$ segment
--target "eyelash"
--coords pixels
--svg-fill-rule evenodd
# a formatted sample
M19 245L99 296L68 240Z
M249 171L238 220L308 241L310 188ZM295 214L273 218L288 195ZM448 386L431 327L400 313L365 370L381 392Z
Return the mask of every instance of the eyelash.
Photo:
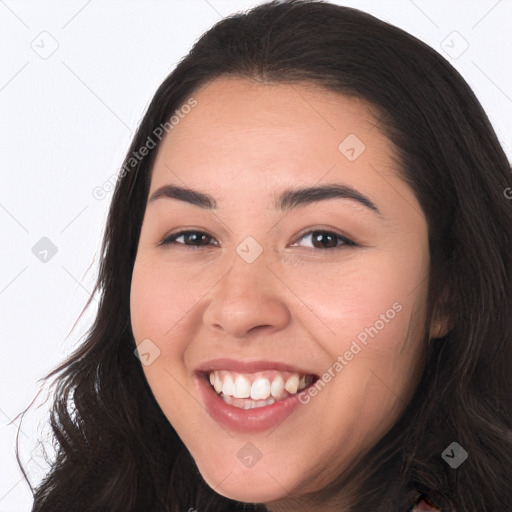
M323 250L338 250L345 247L358 247L358 244L346 237L336 232L320 229L314 229L302 234L299 240L316 233L324 236L327 235L334 235L341 243L334 247L328 248L323 248ZM194 250L200 249L201 245L194 245L176 242L176 239L186 235L194 234L203 235L211 239L214 238L204 232L200 231L188 230L169 235L160 241L159 246L169 246L172 244L178 244ZM322 248L311 247L314 249L322 250ZM208 243L204 246L210 245Z

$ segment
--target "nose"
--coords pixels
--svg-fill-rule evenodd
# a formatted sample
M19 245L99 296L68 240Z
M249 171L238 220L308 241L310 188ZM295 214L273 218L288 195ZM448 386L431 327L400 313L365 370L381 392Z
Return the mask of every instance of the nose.
M289 324L291 315L286 303L286 287L267 266L264 253L252 263L248 263L236 254L230 269L211 291L210 300L203 314L203 321L209 330L215 331L217 335L222 331L231 337L241 339L257 332L265 330L270 334L284 328Z

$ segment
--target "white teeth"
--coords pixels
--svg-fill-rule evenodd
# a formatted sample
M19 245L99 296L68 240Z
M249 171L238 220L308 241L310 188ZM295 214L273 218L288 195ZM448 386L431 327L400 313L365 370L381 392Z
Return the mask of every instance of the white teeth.
M280 399L285 395L284 390L284 379L279 375L274 378L274 379L271 385L271 394L274 398L279 400Z
M237 398L249 398L251 395L251 384L249 380L245 377L240 375L236 377L234 385L234 396Z
M232 377L229 374L225 376L222 387L222 393L225 395L233 395L234 393L234 385Z
M264 400L270 396L270 383L268 379L262 378L257 378L253 383L251 389L251 395L250 395L253 400Z
M222 391L223 385L222 379L220 377L218 372L216 370L213 374L215 379L214 384L214 388L217 393L219 393Z
M285 386L286 391L287 391L291 394L296 394L298 389L299 383L299 379L298 375L294 374L286 381Z
M224 370L217 370L209 372L209 382L218 394L229 404L239 408L249 409L269 405L295 394L309 385L313 380L312 376L286 372L268 372L274 377L266 377L264 372L244 375Z
M232 396L226 395L222 395L221 397L224 402L230 405L232 405L238 408L247 410L256 408L263 407L274 404L277 401L272 397L267 398L269 399L263 400L258 400L256 401L249 398L247 399L242 399L236 398Z

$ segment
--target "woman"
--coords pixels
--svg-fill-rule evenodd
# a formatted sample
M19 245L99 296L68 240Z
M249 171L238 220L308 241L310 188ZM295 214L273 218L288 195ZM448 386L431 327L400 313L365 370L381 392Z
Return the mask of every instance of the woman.
M502 511L512 501L512 486L506 475L512 466L511 433L511 239L510 166L484 111L462 77L437 53L407 33L359 11L322 2L287 1L260 5L247 13L226 18L205 33L156 92L124 162L110 209L97 288L102 296L96 320L83 346L48 377L61 372L51 422L59 448L52 470L36 490L33 511L273 510L406 511L415 510Z

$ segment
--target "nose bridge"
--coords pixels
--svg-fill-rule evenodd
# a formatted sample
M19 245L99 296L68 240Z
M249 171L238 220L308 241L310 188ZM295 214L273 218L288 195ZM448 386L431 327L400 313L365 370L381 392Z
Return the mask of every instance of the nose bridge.
M253 237L249 237L241 242L236 248L236 253L226 274L212 291L209 303L204 313L203 321L211 329L222 330L234 337L242 338L252 329L263 326L279 329L283 328L289 320L289 312L284 300L282 290L274 275L267 267L270 255Z
M267 267L269 263L269 254L252 236L250 240L244 239L236 248L234 257L232 259L231 266L220 284L219 291L224 297L223 300L229 301L233 300L250 302L265 297L272 301L272 294L277 293L268 281L274 277Z

